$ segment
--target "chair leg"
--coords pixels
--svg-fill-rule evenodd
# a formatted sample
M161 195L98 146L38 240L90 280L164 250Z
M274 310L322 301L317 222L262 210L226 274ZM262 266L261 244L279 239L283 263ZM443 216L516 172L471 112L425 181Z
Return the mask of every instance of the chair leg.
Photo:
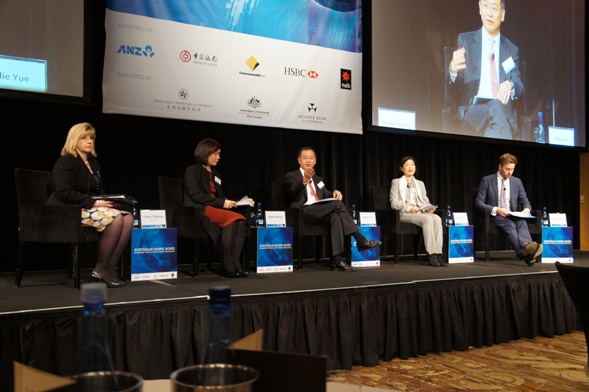
M72 270L73 286L74 290L79 290L80 286L80 275L79 271L78 254L78 244L76 243L71 245L72 265Z
M395 257L394 255L395 265L399 264L398 263L399 257L401 244L402 242L402 235L395 234Z
M194 278L198 277L199 269L199 257L200 245L199 247L200 242L198 238L194 240L194 254L193 267L193 271L192 275Z
M298 236L297 241L298 262L298 264L297 269L300 270L302 269L302 261L301 242L301 236Z
M483 247L484 245L485 258L485 262L487 262L490 260L489 241L489 234L486 233L484 236L484 242Z
M321 257L321 252L323 248L323 237L319 237L319 238L315 236L313 239L315 247L315 259L316 263L320 263Z
M23 241L19 241L17 257L17 260L15 268L15 276L14 287L20 287L22 279L23 271L23 262L24 252L25 242Z
M414 257L416 261L418 259L418 255L420 242L420 235L415 235L414 238Z

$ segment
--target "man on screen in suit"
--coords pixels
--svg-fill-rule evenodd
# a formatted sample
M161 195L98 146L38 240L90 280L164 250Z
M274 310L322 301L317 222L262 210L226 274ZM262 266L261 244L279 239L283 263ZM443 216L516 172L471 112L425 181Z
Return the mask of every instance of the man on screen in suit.
M518 211L518 205L523 208L522 213L529 215L531 207L521 180L512 176L518 160L514 155L507 153L501 156L499 160L498 172L482 178L475 201L475 208L482 210L490 210L493 222L506 234L509 241L517 253L517 257L524 260L528 266L532 266L542 253L543 245L532 241L526 219L511 216L509 212Z
M500 27L505 18L505 0L479 0L479 11L483 25L480 30L458 34L458 49L454 52L449 67L449 90L457 97L459 107L456 118L461 121L461 133L501 139L513 139L518 133L517 113L512 102L521 98L525 93L519 67L519 50L510 40L500 34ZM475 96L484 98L475 102Z
M314 149L310 147L304 147L299 150L298 157L299 169L285 174L285 193L289 206L295 208L303 208L304 223L317 224L323 223L330 226L331 250L331 269L337 268L346 271L355 271L354 267L344 261L342 257L345 251L345 236L353 235L357 241L357 246L360 251L378 246L382 243L367 239L359 233L359 228L353 221L342 201L344 195L338 190L329 191L321 179L322 178L315 174L316 155ZM317 201L333 197L335 200L317 203Z

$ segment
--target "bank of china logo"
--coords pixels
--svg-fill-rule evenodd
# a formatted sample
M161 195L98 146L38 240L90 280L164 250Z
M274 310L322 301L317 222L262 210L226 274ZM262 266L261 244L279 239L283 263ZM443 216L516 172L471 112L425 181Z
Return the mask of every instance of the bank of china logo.
M341 69L340 74L340 83L341 89L345 89L350 90L352 89L352 75L351 70L345 69Z
M184 100L188 99L189 95L189 92L185 89L180 89L178 93L179 97L183 100Z
M245 63L249 67L251 71L253 71L260 65L254 56L251 56L251 57L247 59Z
M315 104L314 103L310 103L308 107L308 110L309 112L314 111L315 113L317 112L317 108Z
M262 106L262 104L260 100L254 96L247 101L247 105L255 109L256 109Z
M180 57L181 61L185 62L189 62L190 61L192 57L189 51L185 50L182 50L180 53Z
M117 51L117 54L124 54L152 58L155 54L152 45L147 45L144 47L140 46L126 45L121 45Z

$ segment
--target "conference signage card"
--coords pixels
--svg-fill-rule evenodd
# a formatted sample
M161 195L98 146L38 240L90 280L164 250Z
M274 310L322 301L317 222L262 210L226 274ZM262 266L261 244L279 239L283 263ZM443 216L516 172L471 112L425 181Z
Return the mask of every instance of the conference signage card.
M280 228L257 228L257 273L293 272L293 227L282 227Z
M448 257L449 263L463 263L474 262L474 226L471 225L467 226L449 226L448 229L449 234L448 235L449 239L448 244Z
M573 263L573 227L542 227L542 242L543 246L542 261L544 263L554 263L558 261L562 263Z
M363 251L359 251L357 245L357 240L352 236L351 240L352 244L352 260L351 265L356 268L367 267L380 267L380 245ZM381 231L379 226L374 227L360 227L359 232L366 238L373 240L380 240Z
M173 279L177 278L177 228L168 228L166 229L133 229L131 243L131 281Z
M103 112L261 126L361 134L362 74L362 10L359 2L345 11L322 5L315 1L276 0L269 2L253 2L245 7L238 1L202 0L184 3L180 8L172 0L108 0L105 20L106 40L103 74Z

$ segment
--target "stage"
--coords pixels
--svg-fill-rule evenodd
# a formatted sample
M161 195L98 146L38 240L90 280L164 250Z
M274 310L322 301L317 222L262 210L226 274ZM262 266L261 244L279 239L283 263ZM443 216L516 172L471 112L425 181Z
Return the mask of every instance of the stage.
M178 280L129 282L122 288L108 290L109 329L115 368L137 373L148 379L167 378L173 370L201 361L208 334L206 296L211 285L230 285L233 296L233 335L237 339L264 328L264 348L268 350L328 356L328 368L349 368L353 365L375 366L379 359L408 358L431 352L444 352L500 343L523 337L552 336L580 329L580 323L554 265L537 263L532 268L512 257L514 252L494 252L489 263L476 259L474 263L452 264L446 268L429 267L423 256L419 260L403 257L396 266L391 260L383 260L380 267L361 269L353 273L330 271L325 260L320 265L306 260L301 271L267 274L251 273L248 278L228 279L209 271L203 272L196 278L190 277L191 265L180 266ZM12 360L18 361L49 372L65 375L71 372L78 336L81 311L79 292L74 291L64 271L40 272L24 272L21 288L13 288L13 274L0 274L0 330L3 347L0 355L2 391L12 386ZM576 251L574 265L589 266L589 254ZM82 271L82 281L89 281L89 270Z

